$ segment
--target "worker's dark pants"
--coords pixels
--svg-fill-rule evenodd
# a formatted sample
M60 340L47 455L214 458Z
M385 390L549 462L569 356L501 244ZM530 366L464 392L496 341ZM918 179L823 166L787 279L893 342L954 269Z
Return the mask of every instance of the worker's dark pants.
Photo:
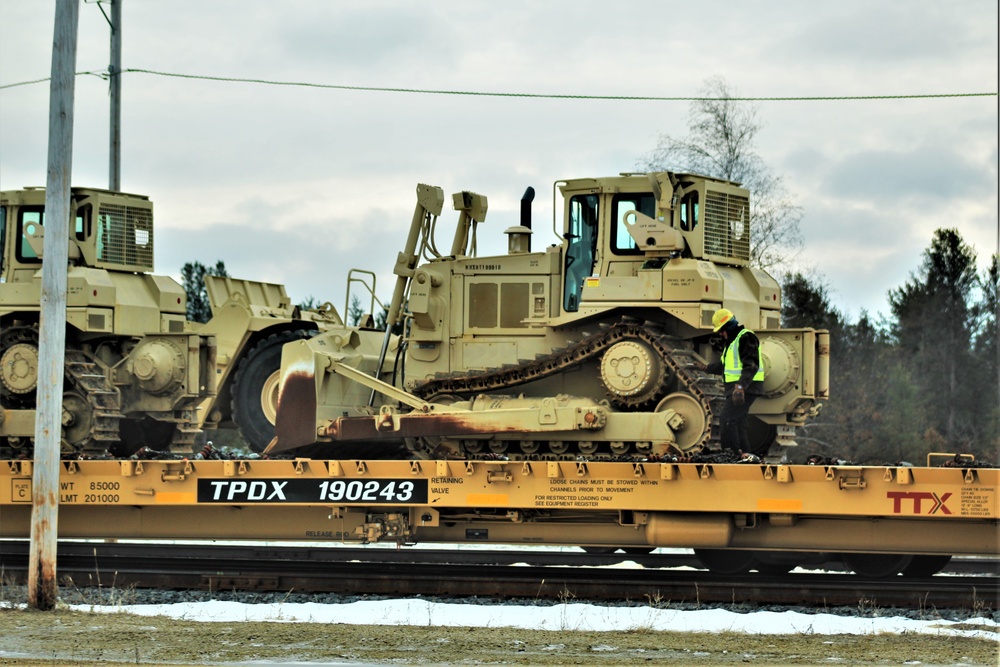
M724 406L720 416L721 428L721 448L735 451L750 452L751 450L747 429L748 413L752 404L756 400L757 395L745 393L745 401L743 405L737 405L733 402L731 392L727 389L727 394Z

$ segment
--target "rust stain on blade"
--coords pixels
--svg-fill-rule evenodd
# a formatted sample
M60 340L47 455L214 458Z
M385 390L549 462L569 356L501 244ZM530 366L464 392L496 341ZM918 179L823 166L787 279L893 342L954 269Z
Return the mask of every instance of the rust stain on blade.
M305 446L316 442L317 404L315 378L311 371L293 371L284 377L280 389L276 411L275 438L264 451L266 455Z

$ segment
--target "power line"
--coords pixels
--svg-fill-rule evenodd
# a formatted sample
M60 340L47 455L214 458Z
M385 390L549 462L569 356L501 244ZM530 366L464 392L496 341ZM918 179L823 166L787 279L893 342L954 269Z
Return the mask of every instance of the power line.
M0 89L4 89L30 85L50 81L50 77L45 77L45 78L0 85ZM93 70L89 71L82 71L74 73L77 76L90 75L99 77L105 79L107 78L107 72L103 70Z
M254 78L229 77L175 73L137 68L124 68L121 73L133 73L192 80L214 81L234 83L250 83L263 85L356 91L434 95L569 100L644 101L676 102L710 101L718 98L690 96L637 96L534 93L430 89L346 85L291 81L282 81ZM736 97L726 98L732 101L758 102L773 101L787 102L792 101L839 101L894 100L985 97L997 97L999 92L995 92L856 96ZM36 80L0 85L0 89L4 89L44 82L50 79L46 78ZM76 73L80 75L95 75L107 79L107 71L86 71Z

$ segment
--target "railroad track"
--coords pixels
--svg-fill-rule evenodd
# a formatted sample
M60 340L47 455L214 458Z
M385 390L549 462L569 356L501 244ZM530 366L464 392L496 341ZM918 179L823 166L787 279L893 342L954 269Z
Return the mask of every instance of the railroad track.
M955 559L950 571L985 571L986 576L940 576L925 578L866 579L851 574L797 573L779 577L753 573L740 577L724 577L702 570L664 568L698 567L694 557L686 554L608 555L547 551L504 551L313 547L238 546L86 542L60 542L58 553L59 580L77 587L157 588L226 591L263 591L410 596L414 595L575 600L627 600L645 602L807 605L816 607L872 605L903 608L999 608L1000 588L996 560ZM0 541L0 570L7 581L24 579L28 569L29 543L25 541ZM646 567L629 569L608 567L623 560L635 560Z

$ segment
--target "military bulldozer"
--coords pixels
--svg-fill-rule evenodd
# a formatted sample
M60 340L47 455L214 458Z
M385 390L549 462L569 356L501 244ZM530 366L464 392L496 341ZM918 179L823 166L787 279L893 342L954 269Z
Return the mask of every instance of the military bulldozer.
M385 334L357 330L326 333L284 346L275 437L267 452L277 452L320 443L335 457L341 443L397 442L409 455L421 458L505 457L550 459L685 456L719 448L719 414L725 398L721 378L700 371L703 363L719 358L720 343L712 329L712 314L723 306L759 335L765 368L764 395L752 405L751 416L752 455L777 457L795 445L795 430L815 414L828 394L829 338L827 331L780 328L780 286L769 274L750 265L750 193L736 183L692 174L662 172L559 181L553 187L553 231L560 242L532 252L531 188L524 194L520 224L507 229L508 254L476 258L476 233L489 208L485 196L463 191L452 196L459 218L449 252L441 252L434 234L445 200L442 189L422 184L406 245L395 263L396 282Z
M238 427L250 447L260 452L273 438L280 349L284 343L309 337L320 331L345 329L336 309L328 304L311 312L292 306L283 285L221 277L205 278L213 316L206 324L186 320L187 293L173 278L152 274L154 244L153 203L145 196L74 187L71 192L62 429L62 455L127 456L144 447L188 454L199 446L198 435L206 428ZM0 237L2 265L0 272L0 457L30 456L34 436L36 387L38 378L40 297L45 225L44 188L0 192Z

